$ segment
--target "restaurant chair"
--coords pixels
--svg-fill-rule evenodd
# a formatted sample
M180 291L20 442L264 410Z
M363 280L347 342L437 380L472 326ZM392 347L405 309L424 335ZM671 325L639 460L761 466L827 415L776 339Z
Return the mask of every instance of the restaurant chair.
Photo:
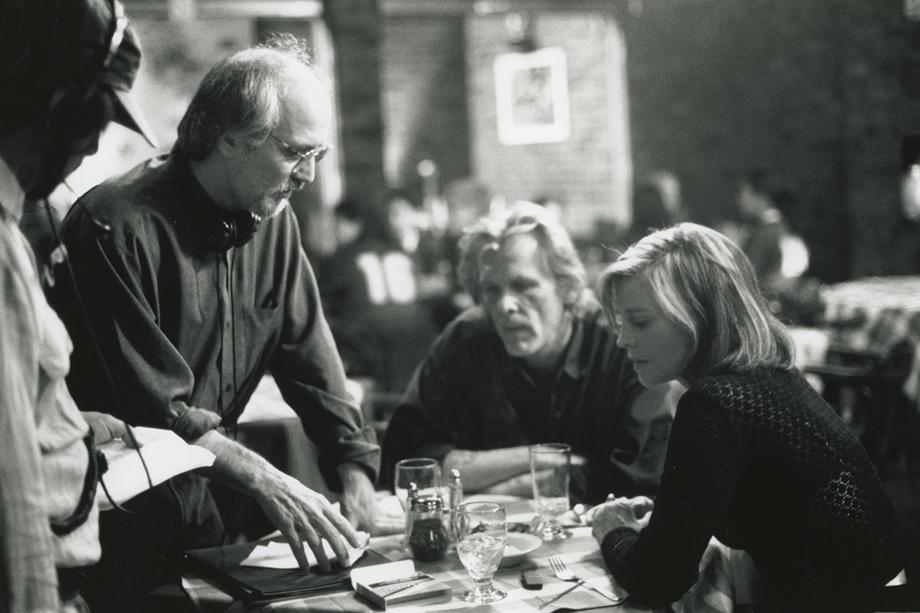
M887 462L898 441L894 426L898 413L906 401L901 389L908 374L913 360L914 346L906 341L897 344L885 354L859 350L832 344L828 349L824 362L807 364L801 368L804 373L819 377L822 383L822 394L859 436L880 473L884 474Z

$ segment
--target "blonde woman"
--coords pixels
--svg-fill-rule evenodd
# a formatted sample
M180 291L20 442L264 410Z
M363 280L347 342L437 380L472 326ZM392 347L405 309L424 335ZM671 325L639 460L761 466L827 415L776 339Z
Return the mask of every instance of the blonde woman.
M599 281L602 304L619 326L618 344L627 350L642 385L650 386L677 379L687 388L677 407L658 499L617 499L599 508L592 529L614 578L635 596L653 606L675 601L697 580L699 560L712 536L729 547L746 551L754 561L763 586L756 611L857 611L906 564L907 548L904 532L889 498L859 440L792 366L793 348L785 330L767 309L748 259L735 244L720 233L702 226L686 223L650 234L632 246L605 270Z

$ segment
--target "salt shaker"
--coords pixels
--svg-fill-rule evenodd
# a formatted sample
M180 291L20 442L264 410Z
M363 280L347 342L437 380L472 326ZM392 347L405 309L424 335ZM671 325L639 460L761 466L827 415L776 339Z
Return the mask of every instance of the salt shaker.
M456 543L457 539L457 517L463 497L463 488L459 470L456 467L450 470L450 480L448 486L448 498L449 526L450 539L452 543Z

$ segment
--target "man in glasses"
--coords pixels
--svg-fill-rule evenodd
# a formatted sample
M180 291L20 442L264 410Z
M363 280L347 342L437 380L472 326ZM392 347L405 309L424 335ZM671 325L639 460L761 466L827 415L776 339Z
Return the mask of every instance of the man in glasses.
M445 328L416 372L387 429L383 447L385 468L406 457L432 457L441 461L444 469L460 468L466 493L504 494L531 497L529 445L550 442L569 443L573 454L572 495L576 501L597 504L612 492L624 497L657 492L678 385L642 389L626 351L616 346L616 335L587 285L584 268L564 227L547 209L533 203L521 202L489 215L468 227L460 244L460 279L477 304L462 313Z
M295 38L281 36L264 46L242 51L215 65L205 76L179 126L178 139L170 153L151 160L87 193L64 220L64 234L79 285L84 288L92 327L114 378L120 402L110 398L86 337L76 335L75 363L80 364L70 382L75 396L90 406L116 406L116 414L131 423L167 428L217 454L216 463L206 476L251 496L287 540L303 570L309 570L302 542L311 547L324 571L330 568L320 540L327 539L341 562L347 564L346 544L362 545L355 527L373 528L373 484L380 459L375 437L346 391L343 368L325 320L313 274L302 247L297 221L287 202L294 191L314 180L316 165L326 152L332 113L330 95ZM129 502L132 513L104 516L101 529L104 552L99 572L109 592L94 595L102 610L135 610L134 598L156 585L177 579L183 550L220 543L224 529L203 475L188 473ZM300 417L306 432L320 449L320 467L330 488L341 491L341 515L325 497L278 470L228 436L264 373L270 370L286 401Z

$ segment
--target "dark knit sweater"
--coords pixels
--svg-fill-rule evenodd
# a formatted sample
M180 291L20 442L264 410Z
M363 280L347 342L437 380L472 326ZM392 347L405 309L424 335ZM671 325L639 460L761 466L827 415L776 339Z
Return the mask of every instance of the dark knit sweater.
M770 597L808 607L833 601L853 603L862 595L884 584L904 565L903 533L894 509L860 441L796 370L763 370L706 377L694 382L677 405L660 491L648 526L640 533L622 527L608 534L602 545L603 556L615 579L632 594L651 605L675 601L696 581L701 554L712 536L730 547L747 551L763 574Z

